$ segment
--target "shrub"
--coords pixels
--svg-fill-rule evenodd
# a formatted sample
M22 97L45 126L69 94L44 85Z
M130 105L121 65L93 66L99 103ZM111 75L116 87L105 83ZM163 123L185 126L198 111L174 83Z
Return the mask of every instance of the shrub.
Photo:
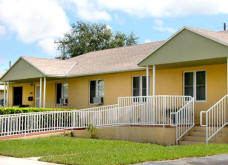
M43 108L27 107L23 108L15 107L0 107L0 115L11 114L25 113L36 112L54 111L65 111L74 110L72 109L55 108Z
M96 132L96 127L95 127L91 124L89 124L87 129L90 135L90 138L93 139L97 139Z

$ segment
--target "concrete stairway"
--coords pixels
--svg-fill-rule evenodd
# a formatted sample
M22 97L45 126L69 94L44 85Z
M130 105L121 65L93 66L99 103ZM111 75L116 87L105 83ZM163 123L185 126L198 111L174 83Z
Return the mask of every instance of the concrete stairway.
M206 127L195 126L189 133L182 138L179 142L180 145L184 145L201 144L205 144L206 134ZM228 143L228 127L225 127L210 140L210 143Z

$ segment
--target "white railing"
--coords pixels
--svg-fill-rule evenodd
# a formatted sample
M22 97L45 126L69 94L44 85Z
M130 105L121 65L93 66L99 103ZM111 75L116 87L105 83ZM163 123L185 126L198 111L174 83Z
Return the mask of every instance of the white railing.
M118 110L118 105L109 105L111 106L106 106L86 109L70 111L56 111L44 112L26 113L7 115L0 115L0 136L14 135L21 134L25 134L37 132L50 131L66 129L81 128L86 128L89 124L93 124L93 125L98 127L100 126L104 126L112 124L112 120L111 119L113 114L114 114L113 110Z
M209 140L215 136L221 129L227 125L226 114L227 116L226 112L228 100L228 95L226 95L215 104L206 111L201 111L200 116L200 122L201 126L205 126L206 128L206 144L208 144ZM207 124L203 125L203 114L205 114L205 117L206 123Z
M158 95L154 96L149 96L133 97L135 96L129 97L119 97L118 102L119 106L123 107L133 105L138 105L143 104L141 111L141 118L140 116L141 123L139 124L144 125L175 125L175 113L190 101L192 101L192 97L188 96L175 96L161 95Z
M176 124L176 142L178 145L178 142L190 129L194 127L194 98L191 98L183 107L173 114L175 114L176 121L175 126Z
M101 127L123 125L172 125L177 127L177 138L179 138L188 131L194 122L194 111L193 98L186 96L147 96L143 97L120 97L118 100L118 104L114 105L104 106L77 110L67 111L58 111L44 112L28 113L8 115L0 115L0 136L5 136L21 134L25 134L37 132L48 131L53 131L67 129L83 128L87 128L91 124L96 127Z

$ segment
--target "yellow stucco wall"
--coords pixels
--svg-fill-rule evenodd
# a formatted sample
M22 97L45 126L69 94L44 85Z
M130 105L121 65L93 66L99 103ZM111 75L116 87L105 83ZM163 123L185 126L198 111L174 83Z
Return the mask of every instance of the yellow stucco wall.
M70 103L72 107L80 108L84 108L94 106L89 104L89 86L90 80L95 80L100 79L104 80L104 105L117 104L117 101L118 97L123 96L131 96L132 94L132 77L135 76L146 75L145 71L137 71L135 72L128 72L111 74L92 76L84 77L69 79L69 103ZM152 73L151 71L151 75L152 77Z
M56 100L56 82L69 82L69 107L79 109L94 106L89 104L89 84L90 80L103 79L104 81L104 105L116 104L118 97L123 96L132 96L132 76L146 75L145 71L136 71L130 72L108 74L75 78L60 80L47 80L47 94L46 98L47 102L46 105L50 107L54 107ZM226 94L226 64L217 64L215 65L208 65L193 67L174 68L164 69L160 69L156 70L156 95L183 95L183 72L188 71L205 70L207 79L206 81L207 85L207 100L204 102L195 102L195 110L196 122L199 123L199 112L202 110L206 110L215 103ZM28 96L34 96L35 84L40 82L36 82L32 83L17 84L15 83L10 85L10 106L12 106L12 86L23 86L23 104L27 104L34 107L34 101L28 101ZM151 94L152 92L152 70L150 70L151 84Z
M183 75L184 71L190 71L205 70L206 72L206 94L207 100L203 102L195 102L195 109L196 123L199 123L199 119L200 111L202 110L206 110L214 104L226 94L226 88L227 90L226 81L226 64L217 64L215 65L207 65L195 67L174 68L172 69L163 69L157 70L156 75L156 94L159 95L183 95Z
M34 84L32 83L12 83L11 85L10 83L9 94L9 106L13 106L13 87L21 87L23 88L22 93L23 94L22 101L23 104L31 106L34 106L34 102L35 104L34 100L32 101L28 101L28 97L32 96L33 98L34 96Z

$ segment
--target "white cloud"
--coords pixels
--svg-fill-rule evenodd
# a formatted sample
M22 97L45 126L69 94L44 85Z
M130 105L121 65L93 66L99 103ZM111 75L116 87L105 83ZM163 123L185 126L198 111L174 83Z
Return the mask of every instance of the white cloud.
M150 39L146 39L144 43L148 43L153 41Z
M164 22L163 21L159 19L155 19L154 21L155 25L153 28L153 29L164 32L172 33L176 32L176 29L169 27L164 26Z
M112 18L111 17L107 11L100 9L99 8L96 3L93 3L96 1L90 0L72 0L73 4L77 5L76 6L76 12L78 16L85 20L90 21L96 21L103 20L108 21Z
M123 12L139 17L169 17L182 16L196 14L228 14L228 0L159 0L161 1L155 0L73 0L78 7L78 15L85 19L94 20L109 20L110 18L109 11L119 11Z
M0 26L0 35L4 35L6 31L5 27L1 25Z
M68 31L70 28L67 17L64 11L61 7L56 0L0 0L0 23L7 27L11 31L15 32L18 37L18 39L25 43L36 43L45 50L49 53L53 52L53 45L50 43L51 39L54 43L54 39L62 37L64 33Z
M157 26L163 26L164 22L160 19L155 19L154 22Z
M38 46L42 48L45 52L49 54L56 55L57 53L57 45L55 44L53 39L51 38L47 39L45 39L38 41Z

